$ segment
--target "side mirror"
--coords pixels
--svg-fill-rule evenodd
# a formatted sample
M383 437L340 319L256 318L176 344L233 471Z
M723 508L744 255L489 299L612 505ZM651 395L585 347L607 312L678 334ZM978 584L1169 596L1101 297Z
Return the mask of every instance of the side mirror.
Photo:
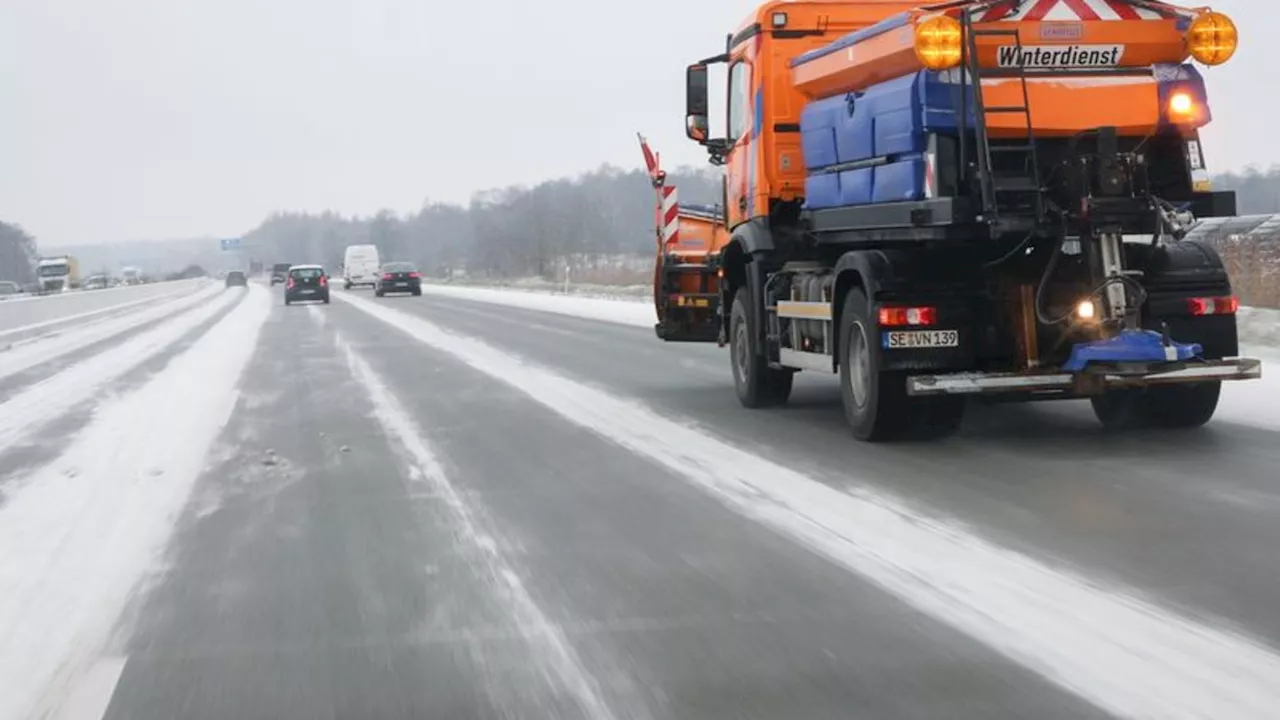
M702 144L706 144L708 137L708 119L706 115L686 115L686 133L688 137Z
M708 137L708 116L709 112L708 95L708 70L706 64L698 63L687 67L686 76L686 133L688 137L700 143L704 143Z

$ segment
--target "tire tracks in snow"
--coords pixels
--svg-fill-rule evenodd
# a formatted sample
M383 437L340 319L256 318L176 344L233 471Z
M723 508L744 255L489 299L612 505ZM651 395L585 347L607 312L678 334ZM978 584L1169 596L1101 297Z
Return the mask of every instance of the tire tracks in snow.
M203 324L211 320L245 296L242 292L229 292L169 319L98 354L72 365L56 375L27 387L0 403L0 456L31 436L42 427L66 413L113 381L157 355Z
M0 718L46 716L64 699L74 695L74 682L97 661L134 590L158 566L175 524L205 463L208 451L235 408L240 377L255 350L271 305L266 289L256 288L235 294L184 321L175 321L169 332L185 331L234 300L243 300L137 391L104 404L94 419L54 462L30 474L0 511L0 635Z

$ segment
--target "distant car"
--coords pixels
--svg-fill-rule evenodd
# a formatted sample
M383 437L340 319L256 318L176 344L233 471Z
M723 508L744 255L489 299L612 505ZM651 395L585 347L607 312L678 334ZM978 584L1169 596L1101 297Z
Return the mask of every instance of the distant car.
M314 300L322 301L327 305L330 301L330 292L327 273L321 265L297 265L289 268L287 274L285 290L285 304L288 305L297 301Z
M225 287L231 287L236 286L243 287L247 287L248 281L244 272L240 271L232 271L227 273L225 280Z
M380 276L375 287L375 295L381 297L388 293L410 293L415 296L421 296L421 276L414 264L407 262L390 262L382 267Z
M272 266L271 279L270 284L273 286L278 283L286 283L288 272L291 266L289 263L277 263Z
M18 283L10 281L0 281L0 300L19 295L23 293L23 289Z
M109 286L109 278L105 275L93 275L84 279L81 283L81 290L91 290L104 289Z

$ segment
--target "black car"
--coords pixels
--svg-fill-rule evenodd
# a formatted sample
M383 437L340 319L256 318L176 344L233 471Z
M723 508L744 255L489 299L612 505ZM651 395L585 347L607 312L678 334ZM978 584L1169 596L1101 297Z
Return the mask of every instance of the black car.
M421 296L421 276L412 262L391 262L383 266L375 288L375 295L381 297L388 293L410 293L415 296Z
M299 265L288 268L285 287L285 305L298 301L322 301L327 305L330 301L330 296L328 276L323 267L319 265Z
M288 272L291 266L287 263L276 263L272 267L270 284L273 286L278 283L284 283L287 279Z
M248 287L248 282L245 273L241 271L232 271L227 273L225 284L226 287Z

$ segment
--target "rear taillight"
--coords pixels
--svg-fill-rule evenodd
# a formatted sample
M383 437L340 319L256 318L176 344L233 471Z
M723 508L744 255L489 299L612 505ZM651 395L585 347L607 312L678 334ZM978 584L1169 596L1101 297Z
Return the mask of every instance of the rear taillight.
M321 287L327 287L327 277L322 275L319 279L319 283Z
M935 324L937 320L936 307L881 307L878 314L879 324L886 327L905 326L926 326Z
M417 272L410 272L409 275L410 278L415 278L415 279L420 277L420 274Z
M288 277L287 282L286 288L290 289L294 287L295 283L293 277Z
M390 273L387 273L383 274L382 279L387 280L392 280L394 279L394 275Z
M1239 307L1239 300L1234 296L1221 296L1219 297L1194 297L1187 300L1189 312L1194 316L1225 315L1232 315L1236 313Z

